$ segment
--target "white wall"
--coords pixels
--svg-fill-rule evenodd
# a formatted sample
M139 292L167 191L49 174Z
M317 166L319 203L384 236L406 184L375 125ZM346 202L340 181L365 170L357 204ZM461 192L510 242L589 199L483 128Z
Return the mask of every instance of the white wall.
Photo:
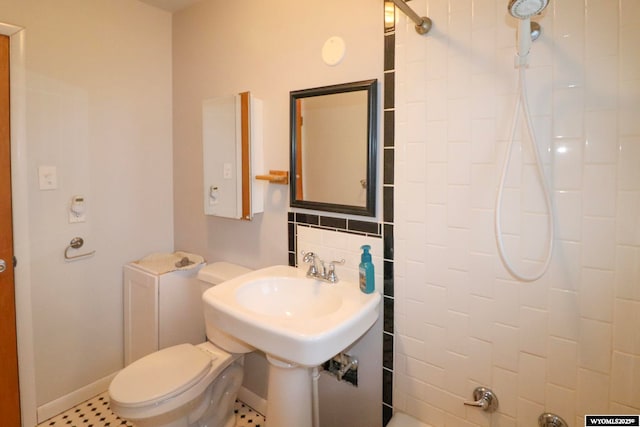
M202 149L201 103L204 99L229 95L248 90L264 102L264 169L289 170L289 91L382 77L382 7L377 0L306 2L283 0L268 2L219 2L204 0L174 15L174 105L175 237L176 247L203 254L208 261L227 260L254 268L274 264L287 264L287 234L288 186L267 184L265 211L251 222L237 221L204 216L201 196L203 171L200 161ZM346 44L346 56L341 64L331 67L322 62L321 52L324 41L335 35L342 37Z
M287 228L289 186L259 183L266 186L264 213L255 216L251 222L204 216L202 203L203 173L201 160L202 146L202 100L210 98L226 96L248 90L264 102L264 169L289 170L289 92L295 90L382 77L382 5L376 0L305 2L282 0L267 2L222 2L204 0L173 15L174 133L174 223L176 248L202 254L208 262L224 260L254 268L288 263ZM261 397L266 397L266 360L252 354L247 359L244 386ZM332 36L341 36L346 44L346 56L340 65L330 67L322 61L321 52L323 44Z
M0 20L25 28L26 98L26 134L28 210L29 248L31 265L17 265L31 270L31 283L16 283L31 288L32 302L37 406L47 404L118 370L122 365L122 264L153 251L170 251L173 245L171 122L171 15L135 1L111 0L46 2L18 0L7 0L1 5ZM96 250L95 257L71 263L62 260L65 248L74 236L84 237L86 250ZM79 224L68 224L67 211L71 197L78 194L87 199L87 222ZM39 191L37 169L41 165L57 166L57 190Z
M552 0L542 19L543 35L533 46L528 84L534 121L556 209L556 245L551 268L542 279L531 284L515 282L501 265L496 251L493 230L494 201L516 87L513 64L515 20L507 16L507 0L422 0L412 2L412 7L435 20L433 33L421 38L402 16L396 33L396 200L395 204L396 308L395 406L437 426L498 425L535 425L538 415L546 410L559 414L572 425L582 425L584 413L640 413L640 222L640 61L636 52L640 37L640 8L635 0ZM516 246L509 246L519 261L518 246L524 255L539 259L544 242L544 206L532 172L530 150L525 146L514 154L508 190L514 204L505 209L505 222ZM500 400L500 410L491 417L461 404L478 384L493 388Z

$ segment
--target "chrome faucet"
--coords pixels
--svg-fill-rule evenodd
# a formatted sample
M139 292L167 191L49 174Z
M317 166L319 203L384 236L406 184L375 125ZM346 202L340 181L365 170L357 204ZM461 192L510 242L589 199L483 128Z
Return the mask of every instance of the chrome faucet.
M303 262L310 264L309 268L307 272L307 277L322 280L331 283L337 283L339 280L335 270L335 265L340 263L340 265L345 263L345 259L330 261L327 268L326 262L319 258L318 255L313 252L308 252L302 251L303 258Z

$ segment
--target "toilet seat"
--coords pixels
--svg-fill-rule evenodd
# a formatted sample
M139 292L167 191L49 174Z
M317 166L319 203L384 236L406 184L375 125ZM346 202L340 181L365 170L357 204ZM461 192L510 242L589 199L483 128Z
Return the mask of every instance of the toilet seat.
M209 355L190 344L182 344L166 348L137 360L115 377L110 388L110 397L122 406L137 407L155 404L180 394L201 380L211 368L211 364L218 358L214 355Z
M169 347L141 358L119 372L110 384L109 390L110 404L113 411L123 418L132 420L157 416L180 407L201 395L206 388L215 381L219 374L232 364L237 358L208 342L196 345L185 344ZM160 378L159 382L165 384L162 391L153 388L159 386L155 381L156 377ZM195 361L194 366L188 361ZM175 370L181 374L171 373Z

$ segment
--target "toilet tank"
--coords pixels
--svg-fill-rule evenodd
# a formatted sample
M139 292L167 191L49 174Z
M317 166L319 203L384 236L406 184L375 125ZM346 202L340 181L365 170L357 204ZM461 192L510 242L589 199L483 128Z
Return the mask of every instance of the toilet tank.
M235 278L252 270L238 265L226 262L217 262L204 266L198 273L198 277L202 282L205 289L231 279ZM247 353L255 350L255 349L227 334L216 327L214 322L207 318L207 311L205 307L204 311L206 335L208 340L217 346L231 353Z
M242 266L227 262L215 262L205 266L198 271L198 279L202 281L205 288L209 288L210 287L232 279L249 272L252 270Z

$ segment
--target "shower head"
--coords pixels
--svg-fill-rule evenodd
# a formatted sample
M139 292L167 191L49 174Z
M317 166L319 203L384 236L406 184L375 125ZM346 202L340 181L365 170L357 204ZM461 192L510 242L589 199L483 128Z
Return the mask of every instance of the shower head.
M531 16L541 13L546 8L549 0L510 0L508 7L509 13L514 17L520 20L518 27L518 58L516 66L526 66L528 56L532 41L538 38L540 34L540 25L531 22Z
M518 19L525 19L529 18L534 15L541 13L545 9L548 4L548 0L510 0L508 7L509 13L514 17Z

